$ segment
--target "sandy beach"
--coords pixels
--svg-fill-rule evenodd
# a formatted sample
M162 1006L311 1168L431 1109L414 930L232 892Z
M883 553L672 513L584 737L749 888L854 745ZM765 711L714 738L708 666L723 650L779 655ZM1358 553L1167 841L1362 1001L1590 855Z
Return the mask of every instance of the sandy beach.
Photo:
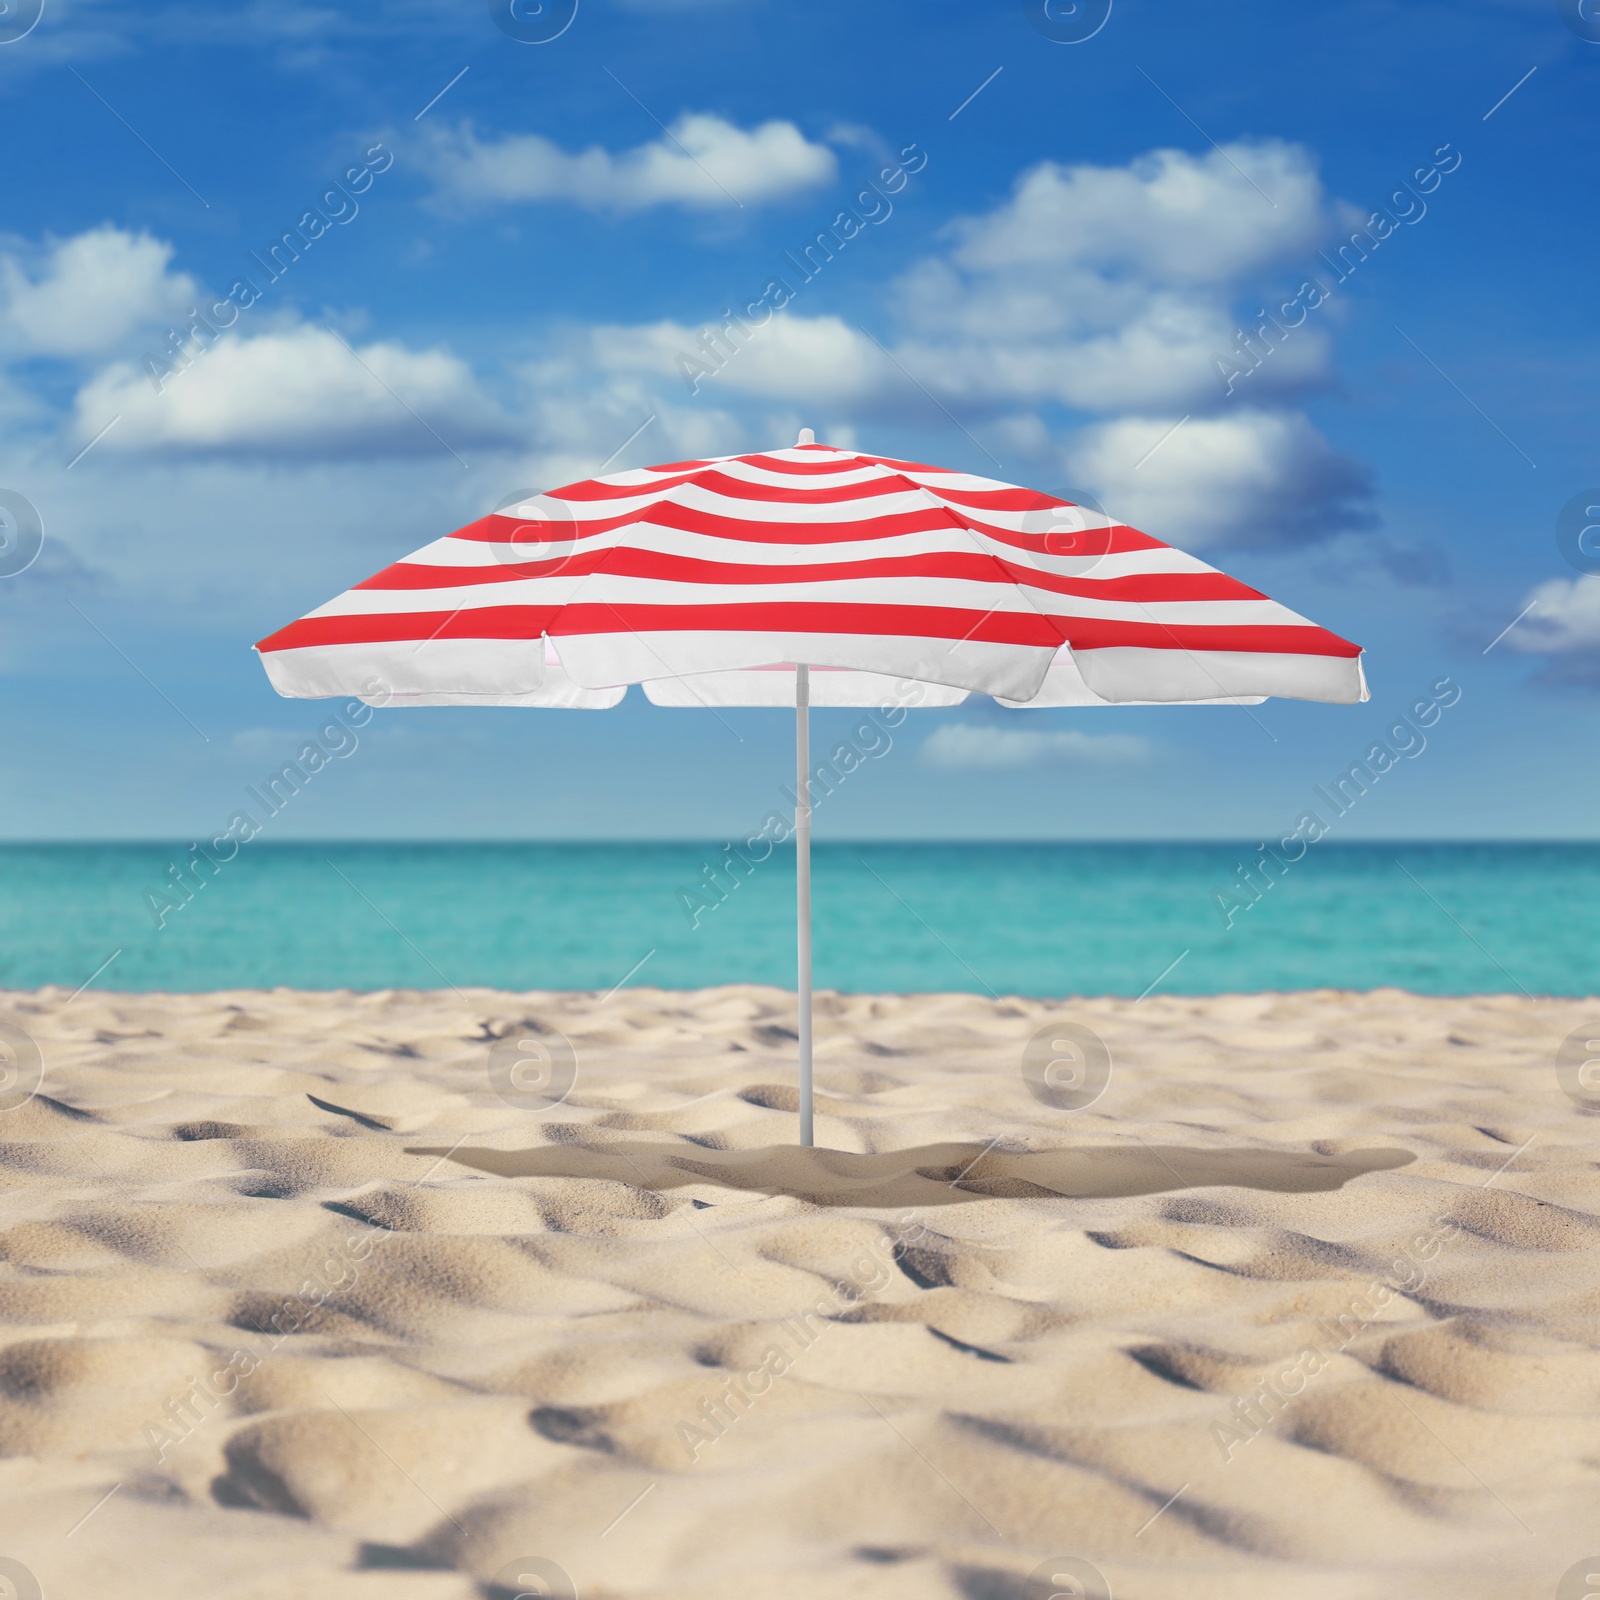
M792 995L731 987L602 995L463 992L6 993L0 1015L39 1043L42 1089L0 1114L0 1569L19 1596L308 1597L602 1596L1033 1600L1064 1592L1137 1600L1378 1600L1557 1596L1564 1573L1600 1548L1600 1208L1593 1118L1562 1090L1555 1053L1600 1008L1580 1001L1318 993L1052 1002L960 996L818 996L818 1151L796 1151ZM1092 1105L1028 1085L1028 1042L1065 1021L1104 1039L1113 1072ZM540 1105L545 1066L566 1100Z

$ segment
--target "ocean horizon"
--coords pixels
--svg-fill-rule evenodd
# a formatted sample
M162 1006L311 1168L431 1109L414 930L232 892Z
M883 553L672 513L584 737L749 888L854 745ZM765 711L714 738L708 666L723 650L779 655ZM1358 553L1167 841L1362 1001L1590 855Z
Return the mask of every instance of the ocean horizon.
M815 978L818 989L1044 996L1398 987L1440 996L1500 991L1572 996L1596 992L1600 895L1600 843L1522 841L1431 842L1320 842L1296 860L1227 842L820 842L814 845ZM624 985L692 989L728 983L795 984L794 852L682 842L249 842L228 861L207 861L184 846L155 843L19 843L0 846L0 987L128 990L494 988L607 991Z

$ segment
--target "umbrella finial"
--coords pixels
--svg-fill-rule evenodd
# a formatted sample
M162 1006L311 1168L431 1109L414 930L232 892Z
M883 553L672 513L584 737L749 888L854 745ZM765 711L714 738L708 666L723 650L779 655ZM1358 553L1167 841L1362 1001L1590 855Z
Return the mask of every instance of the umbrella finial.
M797 442L797 446L809 445L815 442L813 429L808 428L804 428L800 430Z

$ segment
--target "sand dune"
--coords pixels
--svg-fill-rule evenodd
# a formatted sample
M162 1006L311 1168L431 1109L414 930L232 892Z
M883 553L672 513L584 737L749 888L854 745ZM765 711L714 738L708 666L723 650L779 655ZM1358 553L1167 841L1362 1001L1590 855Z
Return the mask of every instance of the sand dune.
M1594 1117L1562 1092L1556 1049L1600 1012L1579 1002L1324 993L1052 1003L956 995L819 997L817 1151L794 1148L793 997L743 987L598 996L466 992L0 995L0 1017L38 1040L43 1086L0 1119L0 1594L88 1597L604 1596L1027 1600L1074 1592L1123 1600L1548 1596L1600 1546L1600 1214ZM1097 1100L1040 1086L1037 1045L1070 1025L1094 1030L1115 1065Z

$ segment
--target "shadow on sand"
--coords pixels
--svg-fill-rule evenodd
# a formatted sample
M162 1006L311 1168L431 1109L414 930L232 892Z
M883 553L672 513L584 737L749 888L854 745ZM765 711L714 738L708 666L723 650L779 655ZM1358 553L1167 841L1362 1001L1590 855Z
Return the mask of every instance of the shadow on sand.
M458 1164L503 1177L555 1177L609 1180L655 1191L707 1184L730 1190L800 1198L816 1204L858 1207L906 1207L951 1204L987 1198L1108 1198L1172 1192L1196 1187L1232 1186L1288 1193L1333 1192L1358 1175L1405 1166L1416 1158L1407 1150L1372 1148L1331 1155L1253 1147L1209 1149L1141 1144L1019 1151L962 1142L939 1143L904 1150L867 1154L793 1146L724 1151L690 1144L632 1142L589 1145L563 1144L522 1149L408 1147L407 1154L449 1158Z

